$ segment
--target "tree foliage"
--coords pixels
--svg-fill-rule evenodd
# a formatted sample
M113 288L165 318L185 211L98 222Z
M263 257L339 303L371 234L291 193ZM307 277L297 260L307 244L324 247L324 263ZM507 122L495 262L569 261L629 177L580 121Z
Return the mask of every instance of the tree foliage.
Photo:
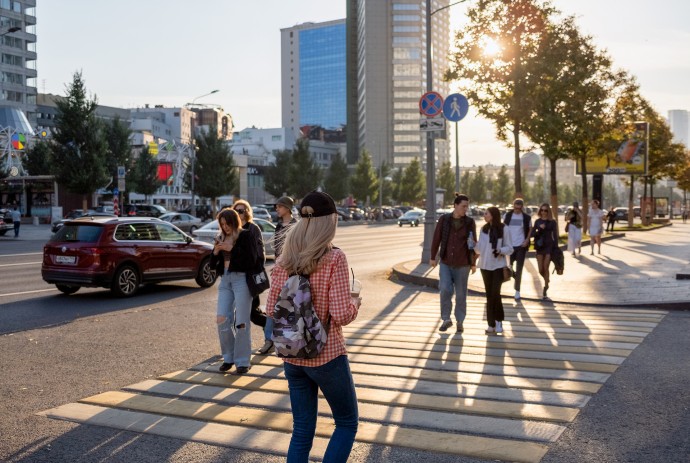
M436 181L436 186L445 190L444 195L444 205L448 205L453 203L455 195L455 174L453 169L452 169L450 161L445 161L438 169Z
M366 202L368 199L374 202L377 197L379 186L378 179L376 172L372 164L372 160L367 150L362 150L359 160L355 167L355 171L350 180L350 184L351 192L358 201Z
M502 165L497 175L492 192L492 200L495 204L504 205L511 203L513 188L511 184L506 165Z
M124 166L126 174L131 169L133 164L131 143L130 138L132 132L126 123L117 116L112 121L104 123L105 135L108 148L108 152L106 158L106 167L109 174L113 179L117 179L117 166ZM117 185L115 181L110 184L109 189L112 191Z
M476 203L482 203L486 202L487 198L487 194L486 187L487 179L483 167L479 166L476 172L472 177L470 184L469 191L469 197L473 199L471 200Z
M324 182L324 189L337 201L345 198L349 194L348 177L349 177L347 163L339 152L333 159L331 164L326 172Z
M283 150L275 154L275 162L265 169L264 180L266 191L276 198L289 194L291 192L290 183L288 172L292 161L292 152L289 150Z
M225 141L218 136L218 132L216 126L211 126L208 131L204 131L194 139L197 149L193 172L195 176L195 192L201 197L210 198L213 209L212 212L215 217L215 205L218 197L232 194L238 186L238 179L236 167L233 157Z
M298 139L292 154L292 160L288 170L289 184L289 193L296 198L302 198L308 193L320 186L322 176L322 172L309 151L309 143L308 139Z
M41 139L27 150L25 155L22 159L23 168L31 175L51 175L51 167L53 163L52 158L52 149L49 142Z
M150 154L148 146L145 146L135 162L133 167L127 177L126 176L128 191L143 194L148 200L148 196L152 195L158 190L162 183L158 176L158 163L157 158Z
M83 195L83 209L88 207L88 197L100 188L106 187L111 179L106 168L106 158L108 150L102 122L94 116L98 101L95 96L91 99L88 98L81 72L76 72L71 83L67 85L65 98L56 100L57 112L53 134L52 156L53 160L51 171L57 182L73 193Z
M425 198L426 192L426 186L425 177L418 158L414 158L409 165L405 168L402 179L400 190L400 201L404 203L414 204Z

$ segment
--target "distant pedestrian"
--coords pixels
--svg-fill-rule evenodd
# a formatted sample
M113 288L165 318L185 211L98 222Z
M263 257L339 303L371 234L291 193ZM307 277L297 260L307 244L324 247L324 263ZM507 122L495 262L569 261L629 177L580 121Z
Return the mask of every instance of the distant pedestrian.
M513 210L506 213L503 219L503 223L508 227L508 233L510 233L514 249L510 256L510 266L515 281L514 286L515 291L514 300L520 300L521 278L525 259L529 244L529 232L532 226L531 217L524 212L524 200L519 198L514 200L513 206ZM515 263L515 270L512 269Z
M352 296L349 277L350 273L345 253L331 244L337 229L337 212L333 199L325 193L315 191L306 195L300 206L300 221L290 227L286 233L281 255L277 260L273 271L271 288L267 300L268 315L272 318L283 286L290 275L308 275L314 311L320 320L328 326L327 339L323 350L314 358L283 358L284 373L288 386L293 420L292 435L287 454L287 463L307 463L315 434L318 413L320 391L330 407L335 425L323 458L323 462L346 463L350 454L358 428L358 407L355 387L349 364L342 328L356 319L362 299Z
M276 262L281 253L285 236L289 226L297 222L292 215L292 209L294 205L294 200L286 195L277 200L275 207L279 220L276 226L273 241L273 245L275 258ZM274 350L274 344L271 337L273 332L274 325L274 321L272 317L267 317L264 329L264 335L265 341L262 347L254 352L258 355L266 355L270 353Z
M615 210L612 208L607 212L606 217L607 221L606 232L613 232L616 219L616 214Z
M531 232L530 236L534 238L534 245L538 267L538 270L544 281L543 292L543 298L547 299L547 292L549 288L549 270L553 248L558 245L558 239L557 226L550 207L548 203L543 203L539 209L539 217L535 222Z
M16 239L19 235L19 231L21 223L21 213L18 208L19 207L15 205L13 210L11 212L11 217L13 222L14 230L14 236Z
M686 223L688 216L688 211L685 209L683 209L682 214L682 219L684 224Z
M475 251L478 256L478 262L485 288L487 310L486 308L488 327L485 331L486 334L497 334L503 332L502 323L504 319L504 313L501 296L501 288L503 281L503 268L507 266L506 257L514 252L513 244L510 231L506 230L505 224L501 223L498 207L490 206L484 213L485 224L481 229L478 242Z
M573 203L572 209L567 212L565 217L566 225L566 231L568 235L568 241L567 248L568 252L571 252L573 257L577 256L574 251L578 250L578 252L581 256L582 225L582 211L580 210L578 201Z
M598 254L601 254L601 236L603 232L603 220L605 216L605 212L599 208L599 201L595 199L591 204L591 208L588 213L590 242L591 248L591 255L594 255L594 248L595 242L598 246Z
M452 297L455 292L455 317L457 325L457 333L463 333L463 323L466 316L466 306L468 279L470 271L475 272L474 258L470 246L474 247L476 236L476 225L474 220L466 215L469 208L469 198L462 194L456 194L453 213L442 214L436 225L431 245L431 258L428 265L435 267L437 262L436 257L438 253L440 259L439 280L440 296L441 324L439 331L446 332L452 325L451 317Z

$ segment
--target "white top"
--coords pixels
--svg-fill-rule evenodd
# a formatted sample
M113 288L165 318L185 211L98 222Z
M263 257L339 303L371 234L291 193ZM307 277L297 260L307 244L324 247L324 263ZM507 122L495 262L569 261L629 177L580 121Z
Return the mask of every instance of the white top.
M602 209L589 209L588 216L590 220L589 225L590 235L598 235L602 233L603 229L603 219L606 214Z
M521 213L513 213L509 224L507 224L508 229L511 236L510 237L512 242L515 247L520 246L524 242L526 238L523 225L524 225L523 220L527 219L530 223L530 230L531 228L531 219L528 215ZM505 222L505 215L503 219Z
M479 240L475 248L475 252L479 254L479 258L477 264L480 269L489 270L494 270L502 268L508 265L506 258L506 256L511 254L513 251L513 243L511 239L511 234L504 227L504 234L503 238L499 239L497 244L497 248L501 253L498 257L494 257L491 242L490 244L489 234L480 230L479 235Z

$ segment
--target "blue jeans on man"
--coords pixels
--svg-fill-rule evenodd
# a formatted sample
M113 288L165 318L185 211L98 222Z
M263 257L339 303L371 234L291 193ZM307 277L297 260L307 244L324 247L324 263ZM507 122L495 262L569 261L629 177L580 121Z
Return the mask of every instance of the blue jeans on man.
M527 251L528 247L526 246L517 246L519 247L514 247L513 252L510 256L510 266L512 270L515 262L516 264L513 275L515 280L514 287L515 291L520 291L521 282L521 278Z
M453 267L440 262L439 267L439 283L441 306L441 317L443 321L450 321L452 305L452 297L455 293L455 316L458 327L461 327L466 316L466 305L468 282L470 267L469 265L456 267Z
M346 463L350 454L358 427L358 409L355 388L347 356L341 355L323 365L316 367L304 367L284 362L284 370L289 389L293 419L293 431L287 457L287 463L307 463L315 434L319 400L318 391L321 390L331 409L335 424L335 428L325 452L323 461L331 463Z

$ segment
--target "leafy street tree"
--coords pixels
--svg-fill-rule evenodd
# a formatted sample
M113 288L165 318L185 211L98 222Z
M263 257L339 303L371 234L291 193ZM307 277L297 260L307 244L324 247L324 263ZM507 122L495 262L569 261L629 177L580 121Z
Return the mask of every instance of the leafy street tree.
M368 199L373 202L377 199L379 186L376 171L373 167L371 158L367 150L362 150L359 160L355 167L355 171L350 180L350 184L351 192L358 201L366 202Z
M522 182L520 160L520 137L522 126L532 115L533 99L530 90L535 86L529 71L529 63L543 59L541 53L549 47L543 43L543 33L549 17L556 11L547 3L541 5L535 0L478 0L468 11L469 24L457 32L456 39L457 52L452 58L452 68L446 75L447 79L462 79L466 94L481 115L494 122L498 138L514 146L515 169L515 196L522 195ZM495 46L497 50L491 50L491 45Z
M332 161L332 162L326 173L324 181L324 190L328 193L337 201L345 198L349 194L348 179L349 175L346 162L339 152Z
M469 195L475 203L482 203L486 202L487 198L486 189L486 176L483 167L480 165L470 183L469 191Z
M289 167L288 173L290 194L296 198L302 198L321 185L322 172L320 168L314 160L309 151L309 141L306 139L299 139L292 154L292 161Z
M54 131L52 150L53 161L51 171L57 182L62 185L69 191L83 196L83 209L88 208L88 199L96 190L107 186L110 179L106 166L106 158L108 149L101 121L95 117L97 102L95 95L92 100L87 97L85 85L81 72L75 72L72 83L66 86L67 96L56 101L57 108L56 125Z
M118 115L114 120L105 123L105 134L108 147L108 151L106 159L108 171L113 180L109 187L112 192L117 185L116 179L117 177L117 166L125 166L126 172L131 169L132 163L132 153L130 137L132 132L126 123L120 120Z
M471 182L471 174L469 170L470 169L466 169L462 175L460 181L460 189L459 193L465 194L469 196L469 190ZM470 201L476 203L475 199L470 196Z
M511 203L512 193L512 186L510 183L510 179L507 170L507 166L503 165L500 170L494 183L492 198L495 204L506 205Z
M147 202L149 196L154 194L160 187L162 183L158 176L158 162L156 157L150 154L148 146L145 146L135 162L133 169L127 177L127 189L144 195Z
M201 197L210 198L212 206L212 216L216 216L216 201L218 197L231 194L235 191L238 185L238 177L233 157L225 141L218 136L218 132L216 126L211 126L208 130L195 137L195 141L197 149L193 175L195 175L195 192Z
M275 156L275 162L266 168L264 176L265 187L266 191L276 198L286 195L291 193L289 178L288 174L290 166L292 162L292 152L289 150L285 150L278 152Z
M52 155L52 150L48 141L41 140L28 149L22 160L23 169L31 175L51 175Z
M404 203L415 204L425 198L426 191L426 185L425 176L421 168L421 165L418 158L414 158L404 171L400 189L400 201Z
M395 203L400 203L401 201L400 197L401 193L401 189L404 172L402 167L398 167L400 168L394 170L392 175L391 190L390 189L392 198Z
M444 205L453 204L455 189L455 174L451 166L450 161L446 161L439 167L436 180L437 187L445 189L444 198Z

